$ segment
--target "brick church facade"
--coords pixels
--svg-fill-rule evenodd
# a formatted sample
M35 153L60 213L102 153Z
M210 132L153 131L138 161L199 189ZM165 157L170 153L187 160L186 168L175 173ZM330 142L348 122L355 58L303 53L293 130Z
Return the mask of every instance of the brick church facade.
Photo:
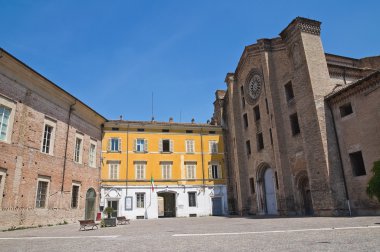
M380 214L380 204L374 199L369 199L365 192L366 185L372 174L371 170L373 162L380 159L380 95L379 82L380 57L356 59L324 53L320 35L320 22L299 17L294 20L280 33L280 37L269 39L260 39L254 44L246 46L234 73L228 73L226 77L227 90L217 90L214 104L215 110L213 120L223 126L226 158L229 169L229 209L240 214L273 215L303 215L326 216L354 214Z

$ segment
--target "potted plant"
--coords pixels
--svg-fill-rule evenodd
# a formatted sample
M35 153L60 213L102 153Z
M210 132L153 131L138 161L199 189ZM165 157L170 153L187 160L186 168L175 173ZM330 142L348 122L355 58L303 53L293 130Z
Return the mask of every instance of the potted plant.
M116 226L116 218L111 218L111 214L113 213L113 209L112 207L108 207L106 208L105 208L103 212L108 215L106 216L109 218L104 218L104 225L105 227L110 226Z
M104 209L104 213L108 215L107 216L110 220L111 216L112 212L113 214L113 208L111 207L107 207Z

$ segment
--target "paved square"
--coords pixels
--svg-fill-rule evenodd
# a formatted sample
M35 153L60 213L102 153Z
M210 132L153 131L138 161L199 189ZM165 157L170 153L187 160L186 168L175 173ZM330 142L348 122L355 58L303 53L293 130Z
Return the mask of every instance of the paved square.
M334 218L330 217L292 218L255 218L201 217L199 218L179 218L148 220L140 220L132 221L130 225L126 225L87 231L79 231L79 224L71 224L67 225L5 232L0 233L0 251L136 251L270 251L380 251L380 217L358 217L350 218L342 217Z

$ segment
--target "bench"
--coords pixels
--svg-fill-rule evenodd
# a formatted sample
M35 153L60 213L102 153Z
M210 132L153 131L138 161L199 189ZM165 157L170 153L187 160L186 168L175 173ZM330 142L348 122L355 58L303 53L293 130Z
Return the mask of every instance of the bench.
M120 225L126 224L130 224L130 219L126 219L126 217L124 216L119 216L121 217L117 217L117 224Z
M98 228L98 224L93 220L79 220L80 225L80 229L78 230L82 230L82 229L84 230L82 231L89 230L85 228L91 228L92 230L96 227L97 230Z

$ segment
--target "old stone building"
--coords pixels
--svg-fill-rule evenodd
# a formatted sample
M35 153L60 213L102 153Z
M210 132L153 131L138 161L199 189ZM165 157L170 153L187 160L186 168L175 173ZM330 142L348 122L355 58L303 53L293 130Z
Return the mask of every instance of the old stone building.
M90 219L95 217L95 213L98 209L101 143L101 126L106 120L82 102L59 87L5 51L0 48L0 209L0 226L9 226L47 224L54 224L73 221L84 218Z
M379 79L380 57L356 59L324 53L320 35L320 22L299 17L291 22L275 39L259 39L255 44L246 46L234 73L227 74L226 78L227 90L216 92L214 122L223 125L226 156L229 169L229 209L242 214L273 215L311 215L324 216L352 214L369 214L380 213L380 205L374 200L370 200L365 193L366 184L371 176L371 168L374 161L380 159L380 126Z

